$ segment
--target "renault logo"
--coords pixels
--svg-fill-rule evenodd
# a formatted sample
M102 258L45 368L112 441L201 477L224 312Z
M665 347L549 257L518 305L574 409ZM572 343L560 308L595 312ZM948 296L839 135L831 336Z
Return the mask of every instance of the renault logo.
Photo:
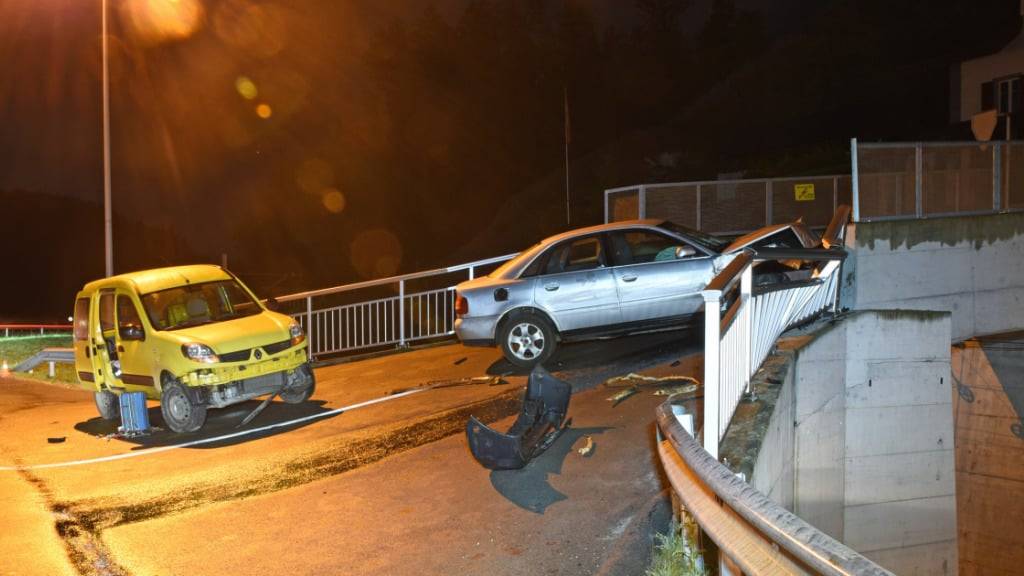
M258 348L255 352L255 358L258 360L262 358L263 354L261 350L259 349Z

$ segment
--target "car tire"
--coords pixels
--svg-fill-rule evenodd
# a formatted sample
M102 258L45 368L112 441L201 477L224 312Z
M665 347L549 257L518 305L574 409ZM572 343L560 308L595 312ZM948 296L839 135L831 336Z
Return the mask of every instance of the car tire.
M305 402L311 397L315 390L315 376L309 364L305 364L296 369L295 373L297 380L294 386L286 387L280 394L282 401L289 404L299 404Z
M557 345L555 329L548 320L539 314L524 312L511 314L501 326L499 333L499 344L505 358L514 365L525 368L531 368L546 361L553 353Z
M167 381L162 385L161 402L161 412L164 421L170 430L177 433L191 433L199 430L205 422L207 413L207 406L196 401L194 394L179 382Z
M94 398L97 409L102 418L109 421L113 421L120 418L120 406L119 397L115 394L106 390L95 392Z

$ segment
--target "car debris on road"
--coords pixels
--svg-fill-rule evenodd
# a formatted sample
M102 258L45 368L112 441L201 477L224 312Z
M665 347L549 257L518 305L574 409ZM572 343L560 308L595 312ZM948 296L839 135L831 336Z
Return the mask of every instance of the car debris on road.
M529 375L522 408L516 420L507 433L496 432L472 415L466 425L467 437L472 454L478 462L488 469L497 470L520 469L545 450L569 427L571 420L565 420L572 391L569 384L553 376L539 364Z
M591 436L586 436L584 446L576 450L579 456L588 457L594 452L595 444Z
M624 376L614 377L605 381L604 386L610 388L625 388L607 399L612 402L614 407L639 391L641 387L650 386L658 387L652 395L662 395L671 397L682 394L690 394L696 392L700 387L700 382L696 379L688 376L674 375L659 377L649 376L634 373L630 373Z
M655 384L660 386L666 383L671 382L685 383L699 386L700 382L696 379L688 376L674 375L659 377L643 375L635 373L630 373L624 376L613 377L605 381L605 387L640 386Z
M633 386L618 392L612 396L607 399L612 402L612 406L615 407L626 399L638 392L638 387Z

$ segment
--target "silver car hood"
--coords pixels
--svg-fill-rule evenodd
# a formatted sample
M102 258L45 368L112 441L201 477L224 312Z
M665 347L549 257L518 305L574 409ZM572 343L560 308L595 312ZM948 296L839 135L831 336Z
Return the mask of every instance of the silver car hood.
M722 254L735 254L752 245L762 240L789 230L792 230L805 248L812 248L816 246L819 240L810 232L802 222L797 221L790 223L773 225L764 227L738 238L723 250Z

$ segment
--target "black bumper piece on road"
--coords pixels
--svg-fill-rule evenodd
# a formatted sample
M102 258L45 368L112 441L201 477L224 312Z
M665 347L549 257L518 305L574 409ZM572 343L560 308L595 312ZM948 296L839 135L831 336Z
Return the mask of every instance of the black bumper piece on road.
M554 377L538 364L530 374L522 408L514 424L506 434L495 431L471 416L466 428L470 448L477 461L488 469L501 470L521 468L551 445L565 429L564 425L571 394L571 385Z

